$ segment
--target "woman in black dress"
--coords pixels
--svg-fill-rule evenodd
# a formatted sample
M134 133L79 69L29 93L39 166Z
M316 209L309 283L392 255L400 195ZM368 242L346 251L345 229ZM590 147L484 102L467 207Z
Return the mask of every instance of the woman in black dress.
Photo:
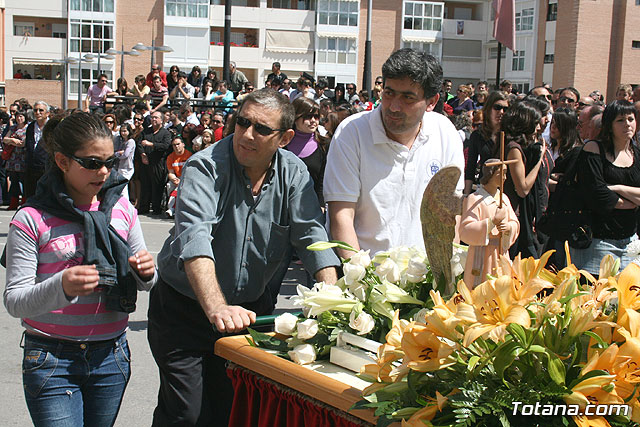
M533 189L537 179L546 149L545 143L539 144L537 138L541 115L538 109L526 102L517 102L509 108L502 118L501 126L505 134L505 155L508 160L515 160L515 163L508 164L508 175L504 187L504 191L516 213L520 222L520 232L517 242L510 248L510 254L513 259L519 252L523 258L531 256L539 259L540 253L540 248L535 235L534 226L536 215L540 208L540 199Z
M636 231L637 225L637 213L640 202L640 151L633 142L636 132L635 108L630 102L623 100L609 103L603 113L601 130L598 140L587 142L578 158L577 177L580 190L584 201L591 210L592 216L591 226L593 237L590 247L583 249L571 249L572 262L578 267L597 276L601 259L608 254L621 259L620 269L625 267L633 260L625 253L629 243L637 239Z

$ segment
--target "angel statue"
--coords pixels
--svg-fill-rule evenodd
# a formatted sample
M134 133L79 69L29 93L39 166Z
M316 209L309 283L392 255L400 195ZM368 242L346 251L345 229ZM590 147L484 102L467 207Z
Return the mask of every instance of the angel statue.
M466 198L455 190L461 171L455 166L444 167L432 178L424 192L421 208L421 217L425 246L432 272L437 283L444 283L446 294L453 294L455 283L451 268L451 260L453 253L453 242L456 236L456 216L461 215L458 233L460 240L470 245L465 266L464 281L471 288L486 280L486 276L493 273L500 255L508 255L508 250L518 237L519 223L507 197L501 196L505 175L504 170L506 162L495 159L485 162L481 184L477 190Z
M479 187L463 201L462 214L459 229L459 236L461 240L470 245L464 272L464 283L472 289L487 279L488 274L494 275L500 255L509 256L508 251L518 238L520 224L507 196L500 193L507 175L500 169L506 169L506 165L498 159L488 159L483 166L483 172Z

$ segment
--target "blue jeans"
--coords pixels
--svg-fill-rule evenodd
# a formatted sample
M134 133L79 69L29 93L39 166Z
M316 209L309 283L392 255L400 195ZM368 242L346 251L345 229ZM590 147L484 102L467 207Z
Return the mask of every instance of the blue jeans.
M112 426L118 413L123 395L130 376L130 354L125 332L119 337L113 340L94 342L75 342L44 338L26 334L24 339L23 382L27 405L34 425L41 426L69 427L74 426Z

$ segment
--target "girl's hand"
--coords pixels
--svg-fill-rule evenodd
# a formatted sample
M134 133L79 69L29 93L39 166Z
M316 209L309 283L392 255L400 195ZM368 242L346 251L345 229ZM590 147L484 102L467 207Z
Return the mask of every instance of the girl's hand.
M134 255L129 258L130 265L142 280L147 281L152 279L154 275L155 271L155 266L153 258L148 252L147 250L141 250Z
M83 296L89 295L93 293L99 282L99 274L94 265L79 265L64 270L62 277L62 284L65 294L70 297Z

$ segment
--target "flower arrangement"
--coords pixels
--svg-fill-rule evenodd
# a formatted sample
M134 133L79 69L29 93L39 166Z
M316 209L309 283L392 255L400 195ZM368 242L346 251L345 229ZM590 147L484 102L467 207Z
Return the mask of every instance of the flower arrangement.
M369 251L356 251L347 244L340 242L320 242L310 246L309 250L325 250L337 247L353 251L354 255L343 262L344 276L335 284L316 283L311 289L298 285L297 294L293 299L303 312L301 317L286 313L275 319L275 332L288 338L284 341L250 330L252 344L275 351L280 356L289 358L297 363L306 364L321 358L328 358L331 347L336 345L338 333L343 331L359 335L382 343L393 324L394 315L407 321L422 316L428 305L429 290L433 289L433 279L425 253L415 248L399 247L370 257ZM463 272L459 264L464 265L466 250L460 245L456 250L454 271Z
M640 267L634 262L618 274L619 262L608 256L602 260L598 279L567 262L568 267L556 273L544 269L550 251L539 259L501 258L498 275L472 289L459 280L456 293L446 300L435 290L430 292L432 308L413 321L405 320L396 313L384 344L379 348L376 363L364 366L360 375L372 382L354 408L374 408L380 427L400 420L403 426L607 426L639 425L640 418ZM585 411L589 405L608 404L606 413Z

